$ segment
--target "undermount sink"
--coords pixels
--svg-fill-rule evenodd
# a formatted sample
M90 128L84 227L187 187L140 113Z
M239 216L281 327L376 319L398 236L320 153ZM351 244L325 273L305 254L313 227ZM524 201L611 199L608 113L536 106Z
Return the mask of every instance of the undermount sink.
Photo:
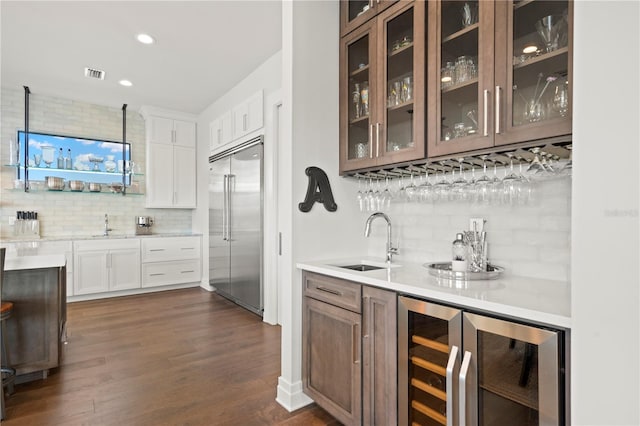
M377 270L386 268L367 264L355 264L357 265L353 265L339 266L339 267L352 270L364 272L365 271Z

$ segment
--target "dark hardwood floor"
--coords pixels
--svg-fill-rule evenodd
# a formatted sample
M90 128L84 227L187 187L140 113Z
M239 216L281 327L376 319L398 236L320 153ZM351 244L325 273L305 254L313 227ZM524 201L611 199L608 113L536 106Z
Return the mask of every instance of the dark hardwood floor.
M337 421L314 404L290 414L275 401L277 380L280 370L280 327L267 325L260 318L213 293L197 288L68 304L68 343L64 348L63 364L46 379L16 386L16 392L6 399L7 415L6 426L31 425L271 425L339 425Z

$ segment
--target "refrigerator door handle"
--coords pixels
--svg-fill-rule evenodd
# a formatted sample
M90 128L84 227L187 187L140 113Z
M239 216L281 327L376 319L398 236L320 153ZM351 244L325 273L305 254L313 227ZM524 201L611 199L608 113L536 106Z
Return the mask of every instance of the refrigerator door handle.
M454 410L453 403L453 374L458 356L459 349L456 345L452 346L446 368L446 388L448 393L446 401L447 426L453 426L453 414Z
M228 176L229 175L225 174L223 180L223 198L222 221L222 237L224 241L228 241L227 234L227 214L228 194L227 190L228 184Z
M466 390L467 377L472 355L470 351L465 351L465 353L461 366L459 378L459 426L466 426L466 398L467 388Z
M235 175L229 173L227 183L227 240L230 241L232 240L231 230L232 228L231 219L232 215L231 200L233 188L233 182Z

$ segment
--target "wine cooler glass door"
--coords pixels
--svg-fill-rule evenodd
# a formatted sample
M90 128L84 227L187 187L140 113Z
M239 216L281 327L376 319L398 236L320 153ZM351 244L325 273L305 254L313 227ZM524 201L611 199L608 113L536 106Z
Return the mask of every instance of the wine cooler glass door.
M547 330L464 312L463 320L463 337L465 345L464 358L470 360L468 369L463 361L460 376L460 394L464 393L465 406L460 406L460 418L464 418L468 425L498 426L507 424L528 425L562 425L561 406L559 392L561 381L559 365L560 332Z
M442 425L458 424L456 417L456 403L459 363L462 312L459 310L410 298L400 297L398 306L399 320L399 387L398 391L399 401L399 424Z

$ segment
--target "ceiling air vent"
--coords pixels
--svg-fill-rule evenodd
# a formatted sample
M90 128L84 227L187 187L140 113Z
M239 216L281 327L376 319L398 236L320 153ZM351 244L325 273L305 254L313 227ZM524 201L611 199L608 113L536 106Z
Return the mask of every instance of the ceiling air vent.
M90 78L94 78L102 80L104 80L105 76L105 72L101 70L85 67L85 76Z

